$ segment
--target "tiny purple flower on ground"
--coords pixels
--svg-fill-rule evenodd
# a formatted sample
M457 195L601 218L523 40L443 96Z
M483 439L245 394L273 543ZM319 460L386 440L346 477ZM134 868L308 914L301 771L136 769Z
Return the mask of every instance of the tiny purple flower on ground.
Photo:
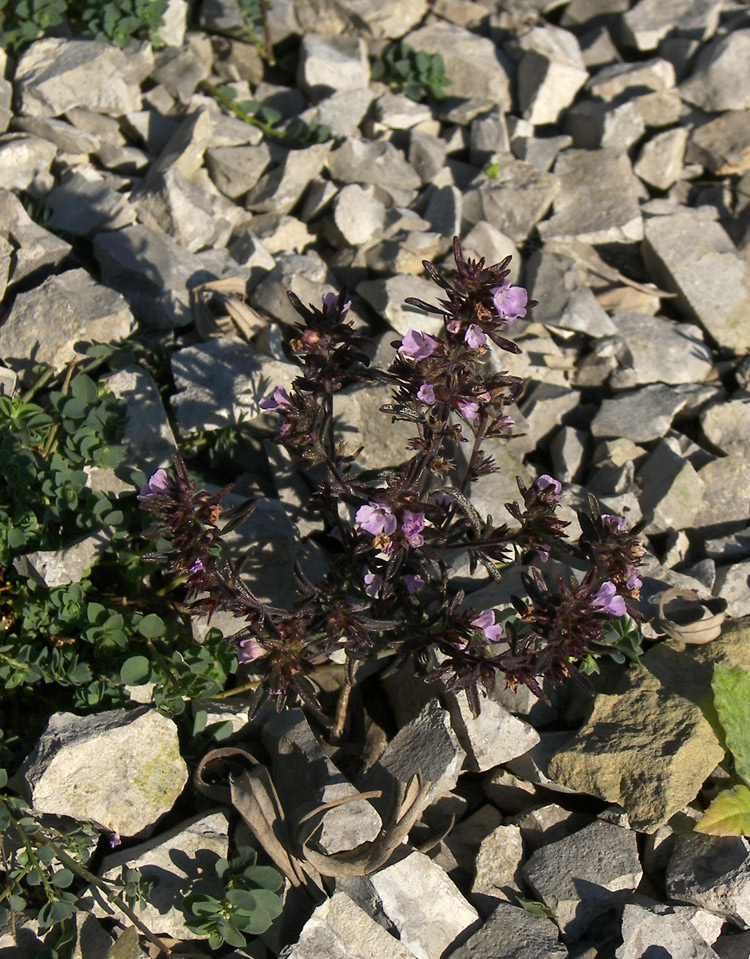
M434 404L436 398L434 387L430 384L424 384L417 390L417 398L422 402L428 405Z
M479 405L475 402L462 399L459 399L456 404L459 411L464 418L471 421L477 417L479 410Z
M466 345L473 349L478 349L486 345L487 339L485 334L477 324L470 324L467 329L464 338Z
M374 536L384 535L389 536L397 529L397 520L389 506L371 501L368 505L362 506L357 512L355 518L356 524L363 530Z
M205 566L201 559L196 559L193 563L189 568L189 572L193 573L204 572L205 570Z
M155 471L137 495L137 499L141 502L147 502L165 493L171 488L172 484L165 469L161 468Z
M336 312L339 299L339 295L333 292L329 292L323 296L323 303L324 311L329 314ZM342 317L347 313L351 306L351 299L344 301L338 316Z
M625 517L612 514L607 514L603 513L601 516L601 520L604 530L611 533L624 531L626 525L626 521Z
M266 412L273 412L291 405L291 400L286 391L281 387L276 387L270 395L260 400L258 403L259 408Z
M252 638L247 638L239 641L237 658L240 663L249 663L268 655L268 651L258 642Z
M424 584L422 577L418 574L405 574L402 578L409 594L411 595L423 588Z
M620 617L626 614L626 608L624 600L621 596L617 595L615 583L606 580L599 588L597 592L592 598L591 603L592 608L604 611L615 617Z
M471 625L482 630L486 639L489 643L496 643L500 641L503 633L503 627L496 623L494 609L487 609L479 613L475 618L471 620Z
M440 341L428 334L417 331L410 330L404 337L398 350L400 354L407 356L415 360L423 359L432 354L440 345Z
M528 293L523 287L515 286L508 282L492 290L492 301L499 318L512 324L516 319L525 317L528 300Z
M383 578L380 574L368 573L363 577L365 585L365 592L372 597L376 596L383 584Z
M401 529L409 541L410 545L414 547L422 546L424 542L424 538L421 534L424 528L424 514L419 512L405 511L403 517L401 525Z
M562 486L559 481L547 474L542 474L534 481L533 486L537 491L542 492L546 491L547 495L556 501L560 498L562 491Z

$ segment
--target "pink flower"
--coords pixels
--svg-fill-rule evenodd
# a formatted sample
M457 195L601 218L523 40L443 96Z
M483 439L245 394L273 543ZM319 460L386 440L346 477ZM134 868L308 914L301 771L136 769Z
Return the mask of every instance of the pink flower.
M493 304L499 318L510 323L525 316L528 299L528 293L524 288L512 285L508 282L496 288L492 292Z
M496 624L495 617L495 611L492 609L486 609L478 614L471 622L471 625L482 630L486 639L490 643L498 643L502 636L503 629L501 625Z
M370 596L376 596L383 584L383 578L380 574L368 573L364 575L365 591Z
M487 338L485 334L479 326L475 324L470 324L466 331L464 338L466 345L473 349L477 349L484 346L486 344Z
M550 554L550 550L551 548L549 544L544 543L537 546L536 550L542 562L545 563L548 561Z
M339 298L338 293L330 292L323 296L323 302L324 312L328 314L335 314ZM346 300L343 304L339 314L342 318L351 306L351 300Z
M436 398L434 388L431 384L423 384L417 392L417 398L425 404L430 405L434 403Z
M252 638L247 638L239 641L238 645L239 647L237 658L240 663L249 663L268 655L268 651L256 640Z
M355 516L355 522L360 528L374 536L385 534L389 536L396 530L397 526L396 518L389 506L371 501L368 505L360 507Z
M403 517L401 525L401 529L409 541L411 546L418 547L424 544L424 538L421 534L424 527L424 514L420 512L405 511Z
M627 576L626 587L631 592L639 589L642 585L642 580L638 573L636 568L630 565L626 569Z
M422 577L418 574L405 574L402 578L409 594L411 595L423 588L424 584Z
M548 474L542 474L534 481L533 486L538 492L547 492L547 496L554 500L558 500L562 491L562 487L560 482Z
M155 471L137 495L137 499L141 502L147 502L167 492L171 486L171 482L165 469L161 468Z
M614 583L610 581L604 581L591 601L592 608L604 611L615 617L619 617L624 615L626 611L625 603L623 598L617 594L616 587Z
M400 346L398 352L413 359L418 360L422 359L432 354L440 346L440 341L428 334L417 331L408 331L404 337Z
M479 409L479 405L474 402L462 399L459 399L456 404L459 411L464 418L471 421L477 417Z
M276 387L270 395L260 400L258 404L259 408L266 412L274 412L281 408L291 405L291 400L286 391L280 387Z

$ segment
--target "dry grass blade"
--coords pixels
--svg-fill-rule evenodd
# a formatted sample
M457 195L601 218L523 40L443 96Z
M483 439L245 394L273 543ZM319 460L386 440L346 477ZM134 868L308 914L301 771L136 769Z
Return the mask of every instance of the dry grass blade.
M197 331L203 340L219 336L238 336L248 341L265 325L265 320L244 302L246 282L238 277L231 277L200 284L190 289L190 301ZM226 314L217 316L211 308L210 301L215 295Z

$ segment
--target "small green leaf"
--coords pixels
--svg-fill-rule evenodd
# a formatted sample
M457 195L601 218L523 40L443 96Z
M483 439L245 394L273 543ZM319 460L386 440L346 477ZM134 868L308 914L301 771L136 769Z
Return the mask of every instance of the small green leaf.
M124 685L135 686L142 685L148 682L151 671L150 663L146 656L136 655L126 660L123 664L120 670L120 680Z
M153 639L165 635L166 627L163 620L155 614L148 614L141 619L137 626L138 633L147 638Z
M67 868L63 868L54 873L51 880L53 885L59 888L67 888L73 882L74 876L73 872Z
M726 744L733 754L735 769L738 776L746 785L750 786L750 673L739 667L729 668L717 665L714 669L712 684L715 705L720 722L725 732Z
M704 834L720 836L735 836L750 835L750 789L744 785L738 785L733 789L720 793L713 801L702 818L695 826L695 831Z

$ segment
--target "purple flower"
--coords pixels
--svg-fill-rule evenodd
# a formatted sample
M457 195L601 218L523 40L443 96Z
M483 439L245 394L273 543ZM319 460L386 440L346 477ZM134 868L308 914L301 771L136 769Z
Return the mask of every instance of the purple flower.
M108 848L113 849L119 847L122 843L121 837L117 831L111 833L108 839Z
M614 583L610 581L604 581L591 601L591 607L608 613L615 617L619 617L625 615L626 611L625 600L617 594L616 587Z
M260 400L258 405L261 410L268 412L272 412L284 407L291 405L291 400L286 391L280 387L276 387L270 395Z
M486 609L479 613L475 618L471 620L471 625L481 629L486 639L490 643L498 643L502 636L503 629L501 625L496 624L495 617L495 611L492 609Z
M424 544L424 538L421 534L424 527L424 514L420 512L405 511L403 517L401 525L401 529L413 547L418 547Z
M512 323L517 319L525 316L528 299L528 293L524 288L512 285L508 282L496 288L492 292L493 305L500 319Z
M409 594L411 595L423 588L424 584L422 577L418 574L405 574L402 578Z
M417 331L410 330L404 337L398 350L398 352L413 359L418 360L422 359L432 354L440 346L440 341L428 334Z
M471 421L477 417L479 410L479 405L474 402L462 399L457 400L457 406L459 411L464 418Z
M378 536L384 534L390 536L397 528L396 518L389 506L371 501L368 505L360 507L355 516L355 522L360 528L374 536Z
M141 502L147 502L167 492L171 486L171 482L165 469L161 468L155 471L137 495L137 499Z
M339 296L333 292L329 292L323 296L323 302L324 312L328 314L336 312ZM340 315L342 318L351 306L351 300L346 300L342 306L340 311Z
M238 645L239 647L237 658L240 663L249 663L268 655L268 651L256 640L252 638L247 638L239 641Z
M550 544L543 543L536 547L536 550L542 562L545 563L548 561L550 554Z
M642 580L639 575L636 568L629 564L626 568L626 573L627 577L626 582L626 588L631 592L639 589L642 585Z
M196 559L193 563L189 568L189 572L193 573L204 572L205 570L205 566L201 559Z
M383 578L380 574L368 573L364 575L365 588L365 592L369 595L374 597L379 591L383 584Z
M620 532L624 530L626 526L626 518L612 514L601 514L602 525L605 531L609 533Z
M562 487L559 481L547 474L542 474L534 481L533 486L540 493L546 491L553 500L558 500L562 491Z
M470 324L466 331L464 338L466 345L473 349L477 349L484 346L486 344L487 338L485 334L477 324Z
M417 398L425 404L430 405L434 403L436 398L434 388L431 384L424 383L417 392Z

